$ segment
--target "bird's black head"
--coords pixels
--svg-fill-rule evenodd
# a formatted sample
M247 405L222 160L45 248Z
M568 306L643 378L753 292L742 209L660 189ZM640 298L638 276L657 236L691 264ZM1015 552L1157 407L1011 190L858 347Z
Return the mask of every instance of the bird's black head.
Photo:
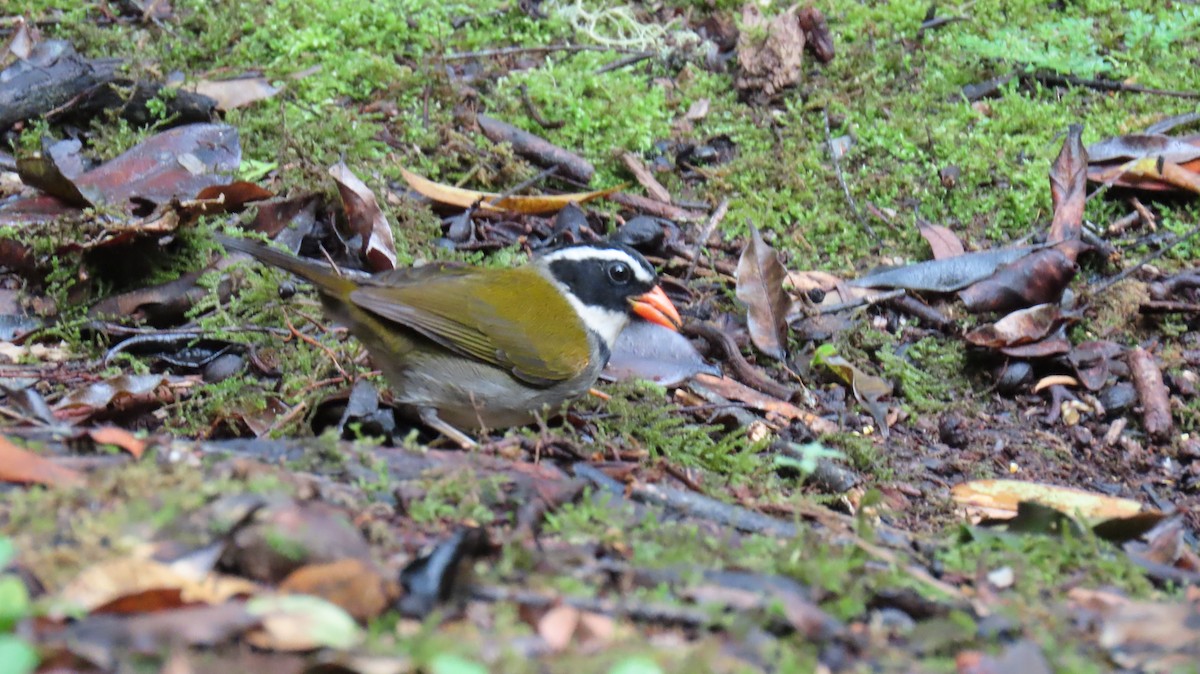
M579 244L559 248L540 257L537 262L562 289L588 327L601 336L611 345L634 313L668 326L679 324L678 314L657 285L657 275L654 269L640 253L624 245L607 243L603 244Z

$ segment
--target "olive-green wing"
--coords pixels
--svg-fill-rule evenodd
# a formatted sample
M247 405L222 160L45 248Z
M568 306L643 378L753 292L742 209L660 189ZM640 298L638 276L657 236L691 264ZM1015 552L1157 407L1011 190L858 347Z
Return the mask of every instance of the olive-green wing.
M586 330L567 300L549 281L530 268L479 272L426 275L411 282L382 281L388 285L369 283L351 292L350 299L359 307L412 329L452 351L506 369L522 380L537 386L546 386L573 378L587 368L590 351Z

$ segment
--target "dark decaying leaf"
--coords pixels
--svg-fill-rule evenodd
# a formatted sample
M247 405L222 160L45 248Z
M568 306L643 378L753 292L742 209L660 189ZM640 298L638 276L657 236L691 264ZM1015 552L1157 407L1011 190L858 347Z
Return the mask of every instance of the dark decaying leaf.
M1158 134L1132 134L1123 136L1111 137L1088 146L1086 150L1087 163L1094 164L1110 162L1124 162L1134 159L1161 157L1165 161L1180 164L1200 158L1200 135L1179 138Z
M829 62L836 56L832 33L822 12L814 6L808 6L800 9L797 13L797 18L806 38L806 45L823 64Z
M28 156L22 156L17 159L17 171L22 182L80 209L92 205L79 189L73 181L84 173L84 165L81 152L83 143L75 139L67 139L51 143L44 137L41 152Z
M1065 327L1060 327L1056 333L1035 342L1000 348L999 351L1003 354L1015 358L1044 358L1064 354L1070 351L1071 345L1065 333Z
M1044 304L1012 312L994 323L980 326L968 332L964 337L970 344L991 348L1000 348L1036 342L1051 334L1063 323L1064 319L1061 308L1056 304Z
M306 564L318 564L351 558L370 560L370 549L362 535L342 511L322 502L299 502L288 499L274 499L264 502L259 502L251 520L233 533L221 557L221 567L238 572L241 576L270 583L277 582ZM228 506L241 506L231 499Z
M267 99L278 93L279 88L271 85L269 79L262 77L248 77L228 80L202 80L196 83L193 88L196 93L214 99L218 110L227 111L247 106L255 102Z
M1070 127L1062 148L1051 169L1049 176L1054 213L1047 239L1047 243L1056 243L1077 238L1081 235L1083 215L1086 199L1088 156L1081 142L1082 125L1074 124Z
M965 250L961 241L948 227L928 222L922 219L918 219L917 225L921 235L930 245L934 260L942 260L956 257L964 254Z
M227 642L260 622L259 618L250 614L241 602L231 602L219 605L191 607L132 616L104 615L89 616L69 626L64 635L64 640L72 652L90 661L105 671L112 671L120 654L131 652L151 654L164 652L174 645L211 646Z
M787 333L787 315L791 302L783 286L787 273L774 249L765 243L757 229L751 224L751 237L740 257L737 269L736 295L747 307L747 318L751 340L758 349L767 355L781 360L786 356Z
M869 288L901 288L909 290L939 292L954 292L986 278L995 272L998 268L1021 258L1038 249L1034 247L1023 246L963 254L949 259L927 261L878 272L850 281L848 285Z
M174 199L192 199L206 187L228 183L231 175L240 166L241 152L237 129L221 124L194 124L179 127L157 134L114 159L76 178L74 182L80 193L93 205L107 205L118 206L130 211L142 211L146 204L164 204Z
M342 161L328 169L337 184L351 231L361 239L361 252L370 270L374 272L389 271L395 269L397 260L392 232L386 217L380 208L373 193Z
M448 602L464 590L462 574L469 568L471 560L487 554L491 547L486 531L481 528L462 528L437 545L432 552L413 561L401 571L400 581L404 594L396 606L403 615L424 618L440 603Z
M1051 248L1043 248L999 269L994 275L976 283L958 294L970 312L1008 311L1040 304L1059 301L1064 290L1077 272L1075 261L1076 255L1089 247L1076 238L1061 243Z
M1097 391L1105 386L1110 373L1118 375L1127 372L1125 364L1117 358L1124 352L1124 347L1112 341L1088 341L1077 345L1070 352L1067 359L1074 369L1078 379L1088 390Z
M614 346L610 359L602 375L606 380L619 381L630 379L644 379L666 386L677 386L698 373L704 372L719 376L719 370L707 364L688 339L677 332L646 321L634 321L622 332Z

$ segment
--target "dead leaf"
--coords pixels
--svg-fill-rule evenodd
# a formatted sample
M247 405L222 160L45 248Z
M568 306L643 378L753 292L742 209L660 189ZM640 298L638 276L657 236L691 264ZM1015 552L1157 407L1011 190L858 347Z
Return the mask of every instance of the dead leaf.
M737 54L739 69L734 85L741 91L760 91L768 98L785 88L796 84L801 80L805 35L793 7L770 20L764 18L757 2L749 2L742 7L742 24L737 43Z
M320 501L295 501L291 499L278 499L265 502L255 501L258 505L252 521L239 528L232 536L221 557L222 568L228 569L244 577L266 582L277 582L306 564L321 564L349 558L370 560L370 549L362 534L353 524L342 510ZM236 498L226 503L237 505Z
M73 416L82 413L90 413L108 406L126 398L135 398L149 395L161 387L178 381L178 378L161 375L119 375L109 379L93 383L81 389L75 390L67 395L55 406L55 410L68 412Z
M465 208L476 206L481 210L508 211L524 214L539 215L556 213L569 204L580 204L616 193L626 186L622 185L604 190L582 193L555 195L525 196L516 195L503 197L499 194L480 192L436 183L405 169L401 168L401 174L416 192L439 203Z
M965 253L964 246L957 236L947 227L918 219L917 225L921 235L930 245L934 260L942 260L956 257Z
M1172 191L1181 190L1194 193L1200 193L1200 160L1194 160L1181 164L1160 160L1152 157L1115 165L1094 165L1089 167L1088 180L1097 183L1154 191Z
M1131 134L1104 139L1085 148L1087 160L1092 165L1116 161L1125 162L1130 160L1148 158L1161 158L1165 161L1173 163L1183 163L1200 158L1200 135L1178 138L1160 134Z
M140 459L147 446L147 442L136 437L128 430L114 426L105 426L89 431L89 435L96 444L105 444L114 445L126 451L136 459Z
M342 161L329 169L330 174L337 184L350 228L361 239L361 252L369 268L375 272L389 271L395 269L397 260L394 241L390 225L371 191Z
M1090 247L1077 239L1070 239L1050 248L1043 248L999 269L995 274L961 291L958 295L970 312L1009 311L1044 303L1057 302L1078 270L1075 261L1077 254Z
M828 63L836 57L832 33L822 12L814 6L808 6L800 9L797 14L797 18L806 38L806 45L822 63Z
M62 638L72 652L94 663L104 671L116 671L117 658L130 652L159 654L172 645L213 646L228 642L259 622L259 618L250 614L242 603L232 602L214 606L195 606L131 616L109 615L88 616L68 626Z
M880 377L868 374L839 355L832 344L824 344L817 348L812 359L812 365L826 367L851 386L855 398L865 407L875 420L881 432L886 438L889 432L886 416L886 405L881 404L881 399L890 396L892 392L892 385Z
M546 643L551 651L558 652L565 650L570 644L579 622L581 611L568 605L561 605L552 608L545 613L537 623L537 632Z
M1061 308L1056 304L1043 304L1012 312L993 324L980 326L966 333L963 337L972 344L995 349L1031 343L1041 340L1057 330L1065 321Z
M380 573L373 565L358 559L351 558L328 563L304 566L291 573L280 583L279 590L285 593L310 595L322 598L339 606L357 621L365 622L379 615L387 608L390 596L394 594Z
M743 402L752 408L766 413L768 420L775 422L784 421L783 425L792 420L799 420L809 427L814 433L821 434L833 433L839 430L836 424L804 410L793 404L758 391L727 377L721 377L700 373L695 376L695 382L709 389L726 399Z
M255 102L273 97L281 89L271 85L268 79L263 77L248 77L228 80L202 80L196 83L193 89L196 93L209 97L216 101L218 111L227 111L247 106Z
M264 595L253 598L245 606L246 612L261 619L261 628L247 635L246 640L256 647L276 651L307 651L324 647L340 649L350 649L362 641L363 633L350 615L337 605L315 596L293 594L289 595Z
M1200 605L1187 602L1165 602L1125 601L1105 610L1099 629L1098 639L1101 646L1107 650L1115 663L1130 670L1153 672L1179 672L1193 670L1200 657Z
M1082 125L1073 123L1070 127L1062 148L1051 169L1049 177L1054 214L1047 237L1047 242L1052 244L1081 237L1082 223L1086 199L1088 156L1081 142Z
M750 224L750 238L738 262L736 293L739 300L747 306L747 318L751 340L758 349L770 357L780 360L786 357L787 337L787 315L791 302L783 287L786 271L779 259L776 251L764 242L758 230Z
M706 363L689 340L677 332L646 321L635 321L623 330L613 347L611 356L602 374L606 380L621 381L632 379L643 379L669 387L679 385L701 371L719 375L718 369Z
M1023 258L1038 249L1026 246L968 253L943 260L932 260L877 272L850 281L850 285L868 288L902 288L910 290L942 292L954 292L986 279L1002 266Z
M84 569L58 593L58 597L65 605L78 607L90 611L123 598L154 590L178 590L183 603L220 604L238 596L252 596L260 592L260 586L243 578L215 573L206 568L196 569L184 563L168 564L142 556L132 556L103 561Z
M952 487L951 494L955 502L973 512L981 512L992 518L1010 518L1016 515L1019 503L1024 502L1038 503L1072 516L1079 516L1089 521L1093 521L1132 516L1142 511L1142 503L1129 499L1119 498L1075 488L1019 480L985 479L962 483Z
M75 487L84 485L87 481L84 475L72 469L58 464L51 460L18 447L5 436L0 435L0 481L24 484L38 484L54 487Z

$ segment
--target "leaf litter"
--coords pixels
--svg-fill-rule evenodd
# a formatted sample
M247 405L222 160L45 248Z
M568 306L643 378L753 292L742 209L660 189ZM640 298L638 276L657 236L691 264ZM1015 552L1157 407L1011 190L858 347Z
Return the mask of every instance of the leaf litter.
M820 668L840 671L888 660L952 656L958 671L1048 670L1049 653L1024 640L984 656L988 619L1020 603L1030 581L975 549L999 537L1095 535L1102 559L1118 552L1160 589L1196 583L1194 469L1200 462L1187 405L1197 394L1195 341L1133 322L1148 302L1167 302L1187 316L1197 290L1139 262L1136 284L1156 284L1157 297L1122 306L1118 325L1096 327L1093 312L1113 294L1097 283L1098 258L1087 187L1196 192L1194 137L1132 133L1083 147L1083 125L1071 125L1050 171L1050 221L1026 223L1035 240L975 249L983 234L916 220L934 258L860 276L789 268L756 227L734 241L711 236L728 207L711 205L721 166L742 150L731 138L681 142L676 166L626 147L606 148L656 200L578 189L613 166L487 115L466 115L425 158L397 148L396 164L439 169L440 183L396 166L402 181L372 189L357 176L370 165L340 161L316 185L284 187L298 166L275 167L269 180L238 180L242 151L237 127L212 121L158 130L107 163L89 158L92 130L21 152L14 164L21 191L0 201L0 219L25 231L70 221L46 247L21 238L7 277L32 295L48 294L46 252L138 257L143 243L177 256L179 240L205 239L216 225L242 226L348 274L405 267L396 237L411 251L435 242L408 225L432 221L442 252L539 251L564 241L622 241L654 261L692 328L679 335L638 323L623 335L609 364L610 403L583 403L523 431L486 435L477 454L443 450L396 413L370 362L320 316L307 293L274 282L267 293L205 248L175 279L101 285L95 312L71 328L110 345L104 361L46 357L38 327L5 343L3 477L16 498L78 499L94 491L97 509L145 505L135 487L109 488L128 471L156 471L163 480L192 472L211 488L151 496L152 512L105 541L119 541L58 587L49 568L21 562L57 553L19 507L0 509L3 532L22 546L10 579L83 613L17 617L47 660L71 657L108 669L172 647L233 659L242 642L274 657L322 658L347 671L370 671L365 633L389 649L423 629L468 637L485 660L505 635L504 610L517 615L532 642L505 645L535 657L598 653L629 637L710 650L743 666L803 638ZM837 29L813 8L795 7L766 18L758 5L745 6L739 31L731 12L702 30L717 37L709 63L749 100L769 107L810 76L824 87L820 66L803 64L805 48L827 64ZM1057 610L1096 613L1099 632L1071 636L1097 645L1119 666L1152 668L1186 661L1188 630L1138 634L1137 621L1190 624L1185 602L1135 600L1076 587L1069 599L1041 596ZM974 528L957 543L937 534L965 517L944 504L948 496L977 516L1007 520L1007 532ZM458 133L478 134L501 146L478 151L475 169L445 169ZM247 86L240 101L210 89L224 111L278 94L263 77L224 85ZM72 519L87 519L87 507L66 500L52 523L68 546L83 544ZM845 566L852 550L861 580L821 581L804 567ZM19 59L34 58L37 40L22 20L6 49ZM721 102L690 105L675 133L691 134ZM253 294L276 315L274 324L253 325L242 301ZM957 401L935 391L967 370L974 390ZM504 144L545 171L511 173ZM925 642L921 632L941 632L947 615L972 626ZM432 662L468 670L477 664L444 650ZM136 458L84 454L72 438ZM767 541L769 554L751 565L735 556ZM171 426L181 408L202 418L185 432ZM981 556L947 572L944 565L969 549ZM600 533L572 529L573 518L603 523ZM377 663L405 671L408 650ZM463 189L473 175L501 192ZM1018 609L1012 619L1032 630L1042 626ZM861 264L895 264L897 257L871 254ZM385 445L331 439L340 438L380 435ZM978 471L1031 479L977 479ZM214 397L222 383L245 396ZM311 371L289 372L299 353ZM913 579L897 591L896 569ZM711 208L711 228L693 222ZM840 469L857 479L825 479Z

